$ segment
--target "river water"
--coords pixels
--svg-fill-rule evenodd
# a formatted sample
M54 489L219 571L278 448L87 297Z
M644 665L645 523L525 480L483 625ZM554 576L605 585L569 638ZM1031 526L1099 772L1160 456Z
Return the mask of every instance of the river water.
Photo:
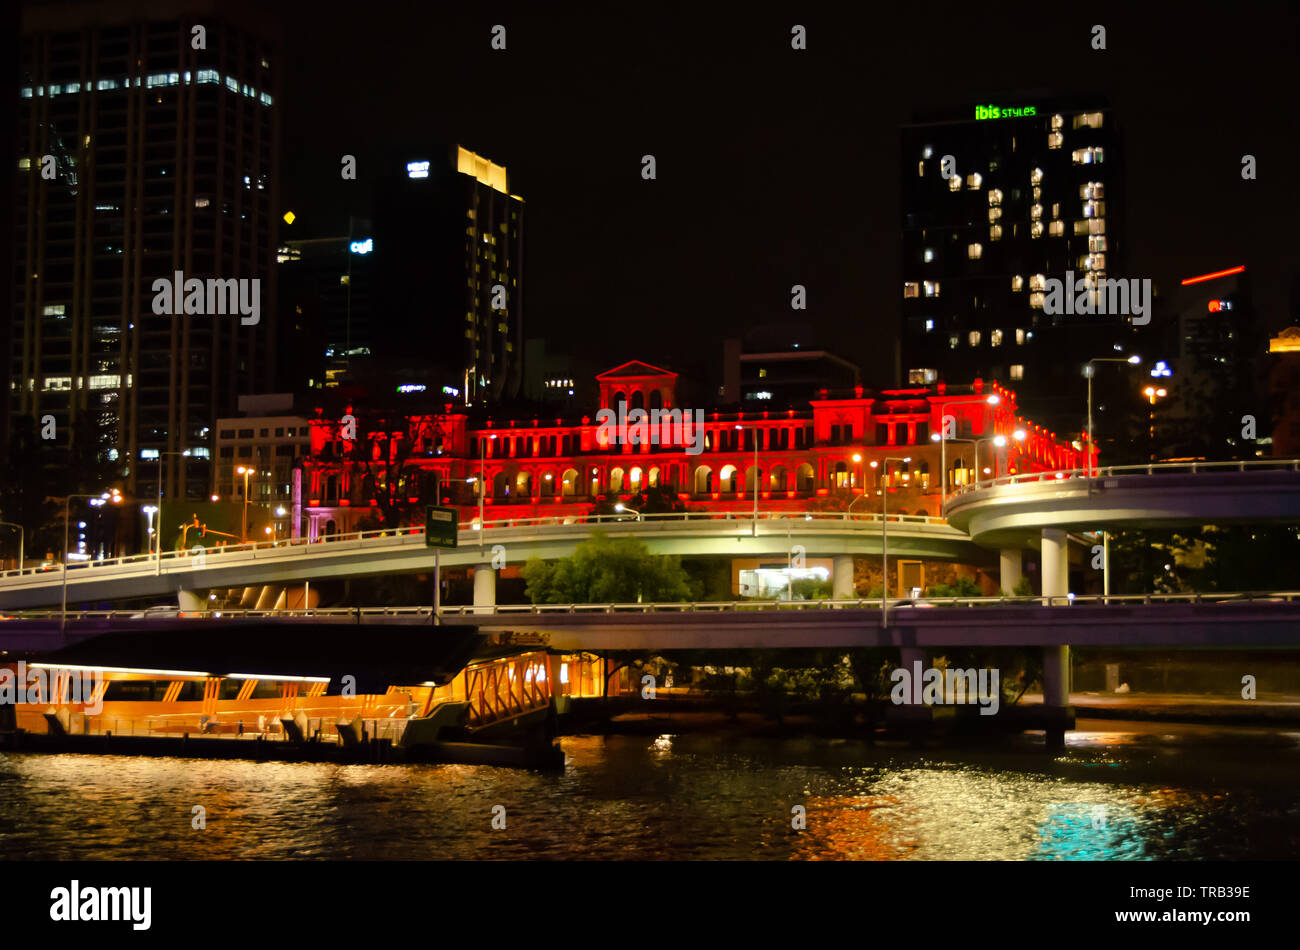
M1051 755L1027 737L993 749L868 747L856 741L693 735L564 737L567 767L563 775L464 765L350 766L0 753L0 858L11 859L826 859L1121 859L1125 860L1285 858L1300 857L1300 808L1294 790L1300 771L1300 732L1083 721L1062 753ZM195 829L195 806L202 806L206 827ZM799 806L807 827L794 830Z

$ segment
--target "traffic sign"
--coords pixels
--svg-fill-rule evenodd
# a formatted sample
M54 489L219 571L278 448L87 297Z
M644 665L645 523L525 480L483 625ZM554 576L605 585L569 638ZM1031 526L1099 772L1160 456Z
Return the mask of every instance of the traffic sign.
M457 547L458 537L458 509L451 507L427 506L426 513L426 531L425 538L427 547L444 547L453 548Z

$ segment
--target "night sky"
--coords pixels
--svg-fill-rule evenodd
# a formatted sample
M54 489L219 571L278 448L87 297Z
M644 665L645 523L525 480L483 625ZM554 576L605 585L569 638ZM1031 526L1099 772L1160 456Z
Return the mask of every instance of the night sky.
M891 384L900 305L899 127L914 113L1030 90L1053 94L1099 92L1108 98L1125 132L1129 276L1151 277L1167 296L1183 277L1244 263L1254 279L1258 312L1269 331L1297 321L1295 284L1300 255L1296 94L1300 89L1300 4L1218 5L1094 4L1086 14L1059 6L915 3L898 12L876 4L770 7L653 3L605 5L420 2L279 5L285 26L283 203L299 217L281 238L345 234L347 214L367 214L367 175L390 142L416 134L463 145L509 168L512 189L527 199L525 335L546 337L551 352L569 352L611 366L631 357L660 362L691 375L720 375L722 340L755 324L800 321L809 337L862 364L868 384ZM357 154L361 181L344 183L337 172L342 154ZM792 315L788 289L796 282L808 286L809 311ZM640 158L650 152L658 159L658 181L642 181ZM789 48L793 23L808 27L808 50ZM1258 181L1241 180L1241 155L1258 159ZM1107 50L1089 47L1093 23L1107 26ZM489 48L495 23L507 26L507 51Z

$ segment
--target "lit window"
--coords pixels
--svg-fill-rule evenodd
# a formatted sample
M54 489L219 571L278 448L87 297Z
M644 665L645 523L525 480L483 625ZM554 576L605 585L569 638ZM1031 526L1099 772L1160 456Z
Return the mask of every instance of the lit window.
M1059 220L1054 220L1049 223L1049 235L1055 237L1060 237L1064 236L1064 222Z
M1002 235L1002 225L994 225L990 226L989 233L990 241L997 241L1001 239Z
M922 161L918 162L918 176L923 178L925 169L925 163L922 159Z
M1023 277L1019 275L1012 276L1011 287L1013 292L1019 292L1023 290L1023 283L1024 285Z
M978 173L973 173L967 176L966 182L968 190L976 190L982 185L982 176Z
M1031 308L1036 309L1044 309L1045 294L1041 292L1035 292L1030 294L1029 301Z
M1031 238L1036 239L1041 238L1043 231L1043 226L1041 221L1036 220L1031 223Z
M1072 160L1074 164L1098 164L1102 163L1104 159L1103 148L1099 147L1088 147L1090 148L1079 149L1072 152Z
M940 283L936 281L925 281L924 283L925 297L936 297L940 295Z
M949 178L949 187L951 192L956 192L961 190L962 181L959 175L954 175Z
M928 145L923 148L922 153L922 158L927 159L932 157L933 151L931 146Z
M915 298L919 296L919 286L917 282L905 282L904 287L904 298Z
M1031 173L1031 184L1036 185L1041 184L1043 177L1043 173L1041 168L1034 168Z
M1058 130L1063 128L1063 116L1060 114L1054 114L1051 119L1051 128L1054 130Z
M1021 364L1014 364L1010 366L1010 378L1014 380L1021 380L1024 376L1024 366Z
M1083 207L1084 218L1093 218L1105 216L1105 203L1097 201L1085 201Z
M968 332L968 346L975 347L980 344L981 334L979 330L973 330Z
M949 338L949 343L950 349L957 349L959 345L959 336L955 334L951 334Z
M1076 130L1082 128L1101 128L1103 123L1103 115L1100 111L1091 113L1085 113L1074 116L1072 120L1072 128Z
M1041 204L1034 204L1030 210L1032 219L1036 219L1041 218L1043 209Z
M923 259L926 263L934 261L934 248L925 248L923 252Z
M1053 204L1052 209L1052 216L1054 220L1060 217L1060 206L1059 202Z
M935 323L933 319L926 319L924 324L926 332L934 330Z
M988 193L988 199L990 207L1000 205L1003 199L1003 192L999 189L991 189Z
M1103 236L1090 236L1088 240L1088 249L1090 252L1107 251L1107 239Z
M1003 341L1003 332L999 329L995 329L990 332L990 346L1000 346Z
M1049 149L1060 149L1063 145L1063 134L1058 131L1049 132L1048 141L1048 145Z
M968 259L974 260L982 258L982 245L978 243L973 243L968 245Z
M1025 330L1018 328L1015 332L1015 341L1017 345L1022 345L1025 341Z
M1042 189L1039 187L1034 187L1032 190L1032 197L1034 202L1037 203L1041 201L1042 195Z
M937 378L937 371L934 369L923 368L919 369L908 369L909 384L926 384L934 382Z
M1030 276L1030 291L1045 291L1045 275L1040 273Z
M993 223L999 220L1002 215L1002 209L999 207L991 207L988 213L989 222Z

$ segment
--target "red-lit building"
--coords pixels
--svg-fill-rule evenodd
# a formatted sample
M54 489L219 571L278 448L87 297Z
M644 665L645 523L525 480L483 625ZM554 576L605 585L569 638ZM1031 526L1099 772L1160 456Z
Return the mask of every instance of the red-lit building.
M596 412L625 402L629 409L694 411L676 402L677 374L635 360L598 375L599 405L580 417L520 415L507 410L478 421L451 404L435 414L356 417L355 433L345 422L320 415L312 421L311 454L303 463L303 505L307 537L423 522L423 505L433 503L460 505L464 522L478 518L479 485L486 485L485 520L589 514L595 506L627 501L651 487L677 497L688 511L751 512L755 478L759 481L759 508L764 511L826 510L856 498L854 511L879 510L881 489L888 489L890 512L939 515L942 447L936 439L943 416L950 416L946 454L950 490L975 480L975 447L983 479L1018 472L1084 467L1080 442L1065 441L1018 415L1015 393L999 385L935 386L873 392L823 393L803 407L780 410L705 410L703 451L691 455L679 437L666 444L606 443Z

